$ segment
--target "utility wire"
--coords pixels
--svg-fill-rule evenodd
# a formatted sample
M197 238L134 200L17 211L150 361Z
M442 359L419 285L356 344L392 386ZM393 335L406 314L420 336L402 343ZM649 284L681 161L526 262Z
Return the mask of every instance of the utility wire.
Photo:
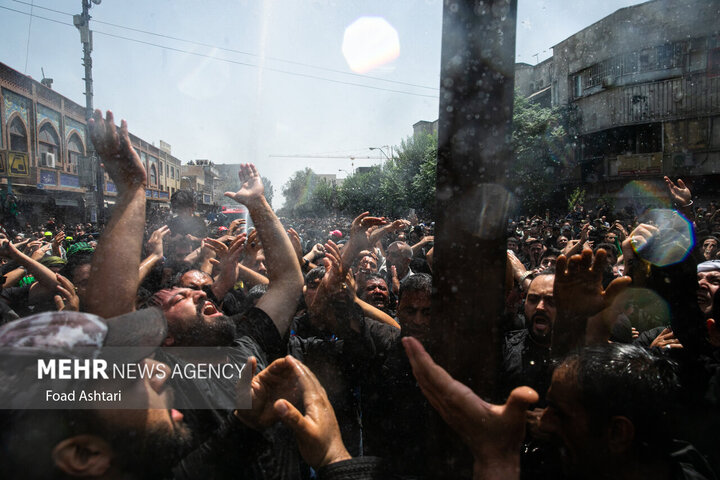
M429 98L438 98L438 95L429 95L399 90L391 89L332 79L315 75L296 72L265 66L261 67L255 64L216 57L209 55L161 45L150 42L139 40L99 31L93 30L94 33L138 43L153 46L164 49L216 60L239 65L257 68L263 68L264 70L307 78L325 81L333 83L360 87L377 90Z
M270 67L264 66L263 69L274 72L335 83L371 89L428 98L438 98L438 95L429 95L362 84L332 79L315 75L296 72ZM222 58L172 47L165 46L149 42L100 31L93 29L93 33L156 47L167 50L229 63L256 68L262 68L255 64L227 59ZM64 22L10 8L1 5L0 8L36 18L50 21L64 25L74 27L74 25Z
M234 53L260 58L263 57L261 55L216 45L200 42L140 29L94 19L92 20L97 23L141 33L183 42ZM302 66L335 73L386 82L437 91L439 87L434 87L406 82L381 78L369 75L357 74L357 73L323 67L296 61L288 60L275 57L264 57L265 59L295 65ZM38 6L34 7L65 15L73 16L72 13L65 12L46 7ZM19 0L13 0L14 2L26 5L33 5L30 3Z
M26 57L25 61L24 74L27 74L27 67L29 55L29 48L31 36L32 17L33 7L32 3L31 2L30 7L31 7L30 12L31 15L29 21L27 38L26 47Z

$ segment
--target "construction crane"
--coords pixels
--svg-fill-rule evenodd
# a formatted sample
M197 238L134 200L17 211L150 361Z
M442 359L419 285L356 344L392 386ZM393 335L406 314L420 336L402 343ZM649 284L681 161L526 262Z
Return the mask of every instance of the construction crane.
M316 155L292 154L290 155L269 155L270 158L315 158L338 159L349 159L353 160L358 159L367 159L382 160L383 157L365 156L346 156L324 155Z
M354 166L354 161L357 159L365 159L380 160L382 165L383 157L365 156L354 156L356 155L348 156L324 155L315 155L311 154L307 155L303 154L291 154L289 155L269 155L270 158L310 158L333 159L350 159L353 175L355 171ZM340 169L337 171L346 171L341 169Z

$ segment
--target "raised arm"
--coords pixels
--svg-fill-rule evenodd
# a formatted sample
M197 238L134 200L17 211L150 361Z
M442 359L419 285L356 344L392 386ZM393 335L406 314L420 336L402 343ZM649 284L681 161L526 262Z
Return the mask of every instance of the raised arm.
M169 232L169 228L167 225L163 225L152 233L146 244L146 249L147 257L140 263L139 272L139 283L141 283L155 265L164 258L163 239Z
M474 479L520 479L520 457L521 445L525 435L526 415L529 406L538 400L538 393L528 387L519 387L513 390L504 405L495 405L486 402L475 394L470 388L454 379L441 367L435 363L419 341L411 337L407 337L402 340L412 367L413 373L424 395L445 421L461 438L473 454L474 460Z
M100 110L96 110L89 122L91 138L107 172L117 187L118 193L116 206L99 242L93 256L88 284L86 307L87 311L106 318L123 314L135 310L135 300L139 283L139 270L145 221L145 202L146 173L137 154L131 145L128 132L127 124L123 119L119 133L116 129L112 112L108 111L104 120Z
M30 287L29 298L30 303L34 303L46 297L50 297L54 295L59 284L55 273L34 259L22 253L11 243L7 240L3 240L0 246L0 256L13 260L20 266L24 267L26 272L34 277L37 282Z
M557 309L557 313L552 332L552 355L558 357L563 357L576 348L582 347L586 341L586 334L589 330L593 335L591 341L607 341L612 325L618 313L610 308L616 296L632 283L631 277L622 277L614 279L604 291L602 287L602 269L606 262L606 252L600 248L594 256L591 250L587 249L580 254L568 258L563 255L557 258L553 295ZM591 317L594 321L592 330L587 326ZM605 338L601 340L602 332L606 333Z
M254 223L263 246L270 284L267 291L258 302L256 306L265 312L272 320L280 333L284 334L296 309L298 300L302 290L303 278L298 261L290 241L282 225L263 195L264 189L259 173L253 164L242 164L239 173L241 188L236 192L226 192L225 195L246 206Z

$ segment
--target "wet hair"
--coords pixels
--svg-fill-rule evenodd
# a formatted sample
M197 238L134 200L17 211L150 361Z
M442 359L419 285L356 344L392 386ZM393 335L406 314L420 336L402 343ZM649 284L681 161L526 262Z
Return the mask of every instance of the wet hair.
M533 277L532 278L531 284L536 279L542 276L551 275L555 276L556 272L556 268L554 265L546 268L540 271Z
M418 273L410 276L401 282L398 297L398 301L400 300L405 292L419 292L427 294L429 296L432 292L432 277L428 274L422 273Z
M72 282L73 280L74 272L76 268L83 265L92 263L93 253L78 253L68 257L67 261L63 268L61 269L60 274L67 278Z
M368 280L375 279L379 279L385 281L387 284L387 282L386 278L381 275L377 273L371 272L373 273L369 273L365 274L366 283Z
M195 204L195 200L194 196L192 192L188 190L178 190L172 195L171 200L171 209L176 210L182 208L193 207Z
M316 280L321 280L325 275L326 271L324 266L318 266L309 271L305 276L305 285L308 285L312 283Z
M617 247L614 245L610 243L600 243L595 247L594 252L596 252L600 249L601 249L605 250L608 254L614 254L617 258L618 254Z
M179 287L183 276L187 273L192 271L196 271L210 279L212 281L214 281L211 275L203 271L193 267L189 265L186 265L181 267L179 271L173 275L172 287Z
M643 348L627 344L614 343L587 347L569 356L561 362L575 375L580 395L580 401L587 411L591 430L600 431L614 415L627 417L634 424L636 444L642 453L655 456L669 450L673 436L671 425L680 387L676 364L666 358L655 356Z
M243 301L242 311L246 311L253 307L260 298L267 292L268 286L267 284L259 284L252 287Z

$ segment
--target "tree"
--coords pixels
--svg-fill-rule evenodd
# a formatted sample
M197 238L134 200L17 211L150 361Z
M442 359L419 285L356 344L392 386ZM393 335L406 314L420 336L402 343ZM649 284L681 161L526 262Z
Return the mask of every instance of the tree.
M354 216L366 210L376 215L384 215L396 218L407 215L410 209L415 209L422 216L432 216L435 200L435 181L437 161L437 134L412 136L402 141L396 155L382 166L378 165L348 176L340 187L320 179L311 169L296 171L283 187L283 191L286 201L281 213L288 216L324 215L341 211Z
M566 164L571 152L571 148L564 124L566 120L559 110L542 107L516 94L514 106L512 144L514 152L514 159L508 184L526 213L539 213L553 203L554 186L561 167Z
M284 214L291 216L295 216L312 214L312 204L311 206L312 195L320 178L309 167L302 170L296 171L290 179L284 185L282 191L285 198L285 203L283 207Z
M325 179L321 179L316 185L312 195L311 203L313 211L318 215L327 215L331 213L336 213L338 209L338 190L336 185L330 182Z
M371 170L350 175L338 190L338 200L340 209L351 215L367 210L377 215L385 215L394 218L405 216L411 208L431 217L434 206L436 169L437 163L437 134L432 135L416 135L403 140L393 159L389 160L382 166L375 166Z
M274 190L273 186L271 182L267 177L261 176L261 179L263 183L264 187L264 196L268 203L268 204L272 205L272 201L274 196Z

